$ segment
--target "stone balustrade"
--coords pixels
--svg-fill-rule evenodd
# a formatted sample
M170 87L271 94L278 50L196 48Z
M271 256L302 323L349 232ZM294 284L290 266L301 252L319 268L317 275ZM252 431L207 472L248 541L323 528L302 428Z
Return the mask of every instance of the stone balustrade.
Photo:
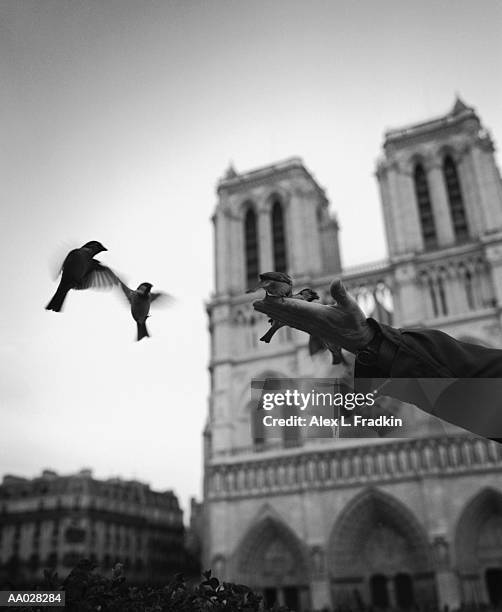
M451 473L456 474L467 471L498 469L502 468L502 446L491 440L463 435L451 435L431 438L402 439L347 447L336 447L295 450L287 455L283 449L281 455L273 456L273 451L237 458L227 457L222 461L214 458L212 464L208 464L206 470L208 489L207 494L210 499L236 498L275 493L288 493L312 489L331 489L341 486L383 483L400 479L408 479L439 474L443 477Z

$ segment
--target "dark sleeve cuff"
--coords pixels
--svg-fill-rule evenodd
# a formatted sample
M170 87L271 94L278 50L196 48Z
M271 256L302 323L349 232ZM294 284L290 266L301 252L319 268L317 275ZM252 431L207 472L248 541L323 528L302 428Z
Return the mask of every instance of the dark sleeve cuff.
M380 337L379 347L373 364L371 365L359 362L356 355L355 368L355 378L387 378L391 376L392 368L401 340L399 332L391 327L381 324L372 318L368 318L367 322L375 331Z

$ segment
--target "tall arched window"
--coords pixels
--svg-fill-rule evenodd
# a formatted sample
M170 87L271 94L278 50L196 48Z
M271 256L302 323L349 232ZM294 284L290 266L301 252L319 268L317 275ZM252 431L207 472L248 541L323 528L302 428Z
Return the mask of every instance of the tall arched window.
M274 202L272 209L272 236L273 244L274 266L275 271L280 272L287 272L287 265L286 242L283 209L280 201L276 199Z
M425 248L431 248L437 245L437 237L429 190L426 174L422 164L418 163L415 167L414 174L414 180L415 190L422 233Z
M256 285L258 279L259 269L258 237L257 226L257 221L256 214L252 208L249 208L246 213L244 227L245 251L246 277L246 284L247 288L251 288Z
M465 240L469 235L466 215L456 165L454 161L450 155L446 155L443 162L443 174L449 201L450 210L455 238L459 241Z

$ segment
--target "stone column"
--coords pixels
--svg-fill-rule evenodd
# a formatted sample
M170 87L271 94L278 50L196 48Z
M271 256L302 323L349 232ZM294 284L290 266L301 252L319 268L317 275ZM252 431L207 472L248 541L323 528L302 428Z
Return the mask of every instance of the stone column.
M302 220L301 225L302 241L305 246L306 260L303 272L313 277L322 273L322 262L321 251L322 247L318 221L317 220L317 204L318 200L316 192L312 189L304 189L300 209Z
M493 157L493 145L489 138L485 138L481 137L471 149L471 158L476 176L479 196L479 204L486 216L486 226L485 231L501 230L502 226L502 190L499 173Z
M484 209L479 205L478 187L474 170L472 157L469 150L466 146L460 153L456 160L457 164L457 171L460 184L463 201L466 213L470 237L475 238L482 234L487 225Z
M452 568L449 550L449 543L444 536L439 535L434 538L432 546L434 552L436 568L436 580L438 592L438 606L441 610L445 605L454 610L460 608L461 598L459 584L457 577Z
M310 581L311 607L315 610L325 608L330 608L331 602L329 582L326 570L325 555L323 548L320 546L313 546L310 551L310 565L311 577Z
M486 247L486 257L489 263L496 304L499 309L502 304L502 238L492 244L491 244ZM499 322L502 326L502 311L499 315Z
M405 217L399 231L405 236L406 250L408 252L419 250L423 244L419 215L413 181L411 173L407 171L401 170L399 175L398 182L401 200L401 204Z
M423 301L420 289L417 283L415 266L412 263L404 262L397 265L395 269L395 289L397 298L395 301L395 324L401 326L412 325L421 322L424 318L423 305Z
M390 216L393 230L392 251L397 254L403 254L409 250L406 241L405 233L400 230L406 225L406 214L402 207L402 203L399 185L399 178L396 166L390 166L387 173L388 197L389 201L387 207L387 212Z
M389 186L388 169L386 163L383 161L379 163L376 173L380 191L380 198L382 209L386 240L388 247L389 255L392 256L398 253L398 249L396 243L396 231L392 204L390 194Z
M258 214L258 238L259 260L259 269L260 273L274 270L272 238L271 217L269 207L260 207Z
M227 259L226 266L229 272L228 285L229 290L234 293L244 292L247 289L246 284L245 259L244 228L244 219L236 216L228 212L226 215L226 222L225 231L222 235L228 246L223 250Z
M448 199L441 164L434 161L428 165L428 170L427 177L434 216L437 236L439 246L448 246L454 244L455 240L450 212Z

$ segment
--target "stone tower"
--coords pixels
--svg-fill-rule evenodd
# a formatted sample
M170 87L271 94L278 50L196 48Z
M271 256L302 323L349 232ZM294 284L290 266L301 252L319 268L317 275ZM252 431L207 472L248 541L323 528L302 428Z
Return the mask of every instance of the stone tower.
M498 317L493 308L501 299L500 243L502 236L502 189L499 171L495 162L493 141L473 109L457 98L452 110L445 116L402 129L388 131L385 138L384 153L377 170L390 261L393 265L397 291L395 297L395 320L402 326L433 323L454 334L463 333L493 341L490 323L498 323Z
M282 373L293 370L301 372L305 349L304 338L287 329L281 330L274 342L268 346L257 341L267 327L266 318L254 312L247 290L256 286L259 272L275 270L288 272L295 280L296 285L317 284L317 280L339 274L341 270L338 242L338 224L328 211L328 202L324 192L298 157L238 176L232 168L218 184L219 200L213 219L215 234L216 290L208 307L211 331L211 365L212 393L210 402L211 424L211 445L213 453L230 452L250 446L249 421L242 412L236 423L235 406L248 396L250 379L263 372L263 365Z
M462 602L502 602L502 554L502 452L496 442L478 439L414 410L412 438L323 439L255 439L250 411L250 382L253 378L334 377L339 373L326 357L309 357L305 335L285 327L269 345L257 341L267 327L266 318L253 311L247 288L254 286L259 271L288 271L297 287L311 285L327 300L329 282L339 274L366 312L389 324L439 327L458 337L499 347L502 343L500 314L502 302L502 189L493 154L493 143L473 109L457 100L452 111L443 117L387 133L378 172L389 254L388 260L342 270L338 244L338 223L330 214L325 194L299 158L238 175L232 167L218 185L218 202L213 219L215 230L215 292L207 305L211 343L211 389L204 456L204 564L222 579L242 582L262 592L268 604L284 603L297 611L339 605L358 607L360 603L407 608L414 603L457 606Z

